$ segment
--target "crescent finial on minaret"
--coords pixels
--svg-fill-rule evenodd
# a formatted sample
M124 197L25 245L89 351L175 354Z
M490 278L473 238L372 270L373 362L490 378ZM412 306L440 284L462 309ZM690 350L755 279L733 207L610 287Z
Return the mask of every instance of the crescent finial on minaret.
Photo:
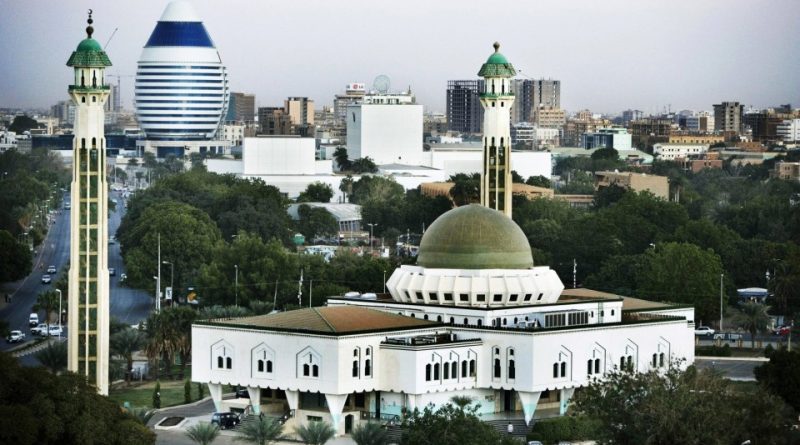
M88 17L87 22L89 26L87 26L86 30L88 37L88 38L92 38L93 31L94 31L92 26L91 26L93 22L92 16L93 10L89 8L88 13Z

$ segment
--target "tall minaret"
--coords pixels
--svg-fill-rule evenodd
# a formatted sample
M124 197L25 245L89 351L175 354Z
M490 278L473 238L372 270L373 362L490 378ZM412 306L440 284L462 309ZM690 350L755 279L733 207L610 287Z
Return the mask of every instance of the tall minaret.
M510 162L510 112L515 99L511 87L511 79L516 73L512 65L499 51L499 43L494 42L495 51L482 66L478 75L484 78L484 88L479 97L484 110L483 129L483 145L484 149L483 168L481 175L481 204L504 213L509 218L512 214L512 182Z
M89 9L87 38L81 41L67 62L67 66L74 67L74 83L67 88L76 108L74 127L70 222L71 226L70 250L68 332L68 370L86 376L89 382L95 384L98 393L108 395L109 325L109 293L107 208L108 196L106 176L106 142L104 136L104 106L109 96L110 88L104 82L104 69L112 64L98 42L92 38L92 13Z

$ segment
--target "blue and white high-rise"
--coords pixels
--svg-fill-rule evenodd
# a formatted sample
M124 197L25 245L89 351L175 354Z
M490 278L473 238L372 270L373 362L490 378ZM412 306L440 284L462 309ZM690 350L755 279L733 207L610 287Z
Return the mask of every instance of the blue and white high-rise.
M145 46L138 64L135 85L135 99L136 111L140 126L149 140L206 140L215 138L227 109L229 95L227 74L218 52L203 24L190 4L184 1L174 1L167 6Z

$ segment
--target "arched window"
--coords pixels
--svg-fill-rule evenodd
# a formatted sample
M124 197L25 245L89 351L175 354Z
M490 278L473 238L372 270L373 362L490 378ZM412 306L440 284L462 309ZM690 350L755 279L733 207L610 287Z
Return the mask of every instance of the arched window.
M85 87L85 78L83 70L81 70L81 87Z
M93 69L92 74L92 87L95 88L97 87L97 80L96 73Z
M479 327L482 326L482 320L480 319L478 319L477 324Z
M558 362L557 362L553 364L553 377L556 378L558 377Z
M319 375L319 369L318 365L314 364L313 366L312 364L312 377L318 377Z
M451 375L453 379L456 379L458 376L458 365L457 361L453 361L452 363L451 361Z
M625 356L622 356L620 359L620 370L626 369L625 368L625 360L626 360Z
M423 318L425 319L423 320L428 320L429 318L428 314L425 314Z
M411 315L412 318L416 318L415 314L413 312Z
M443 319L441 315L438 315L437 318L437 322L442 322Z
M266 372L268 373L272 373L273 371L273 364L271 360L267 360L266 363Z
M310 374L310 367L308 364L304 364L303 367L303 376L309 376Z
M450 317L450 324L454 324L455 322L455 321L454 317Z
M226 357L226 368L228 369L232 369L232 358L230 357Z
M496 358L495 360L494 358L494 378L500 378L501 376L501 368L500 359Z
M431 379L431 364L427 364L425 370L425 379L426 381L430 381Z
M217 359L217 368L223 368L224 366L224 361L222 356L218 356Z
M659 354L659 365L660 367L664 367L665 365L665 355L663 352Z
M561 362L560 366L561 376L561 377L565 377L566 375L566 362Z
M96 102L97 101L97 97L96 96L92 96L92 102Z
M260 372L264 372L264 361L260 359L257 362L257 371Z
M96 138L94 136L91 141L92 148L97 148L96 142Z
M433 369L433 380L437 381L440 380L440 365L437 363L435 363Z
M471 377L475 377L476 375L476 361L473 359L471 359L469 363L469 376Z
M86 140L85 138L81 138L81 148L84 149L86 148Z
M359 375L359 364L358 360L354 360L353 362L352 371L352 377L358 377Z
M627 366L629 370L633 370L633 366L632 357L633 356L629 355L627 357Z
M653 353L652 356L652 367L657 367L658 363L658 355L657 353Z
M367 376L371 376L371 361L372 360L368 359L366 361L365 359L364 375Z
M600 373L600 359L598 358L596 359L595 360L594 366L595 368L595 374Z
M590 358L587 362L587 374L590 375L593 373L593 360L591 359Z
M469 319L465 317L463 323L464 325L468 325L469 324L468 320Z
M495 82L494 79L491 83L491 94L495 94Z
M500 146L503 147L504 147L504 137L501 137L500 140Z
M81 97L81 102L84 103L86 102L86 100L85 96L83 97Z
M508 379L515 379L515 360L511 359L508 363Z
M447 380L448 379L450 378L450 368L448 364L444 362L443 367L443 379Z

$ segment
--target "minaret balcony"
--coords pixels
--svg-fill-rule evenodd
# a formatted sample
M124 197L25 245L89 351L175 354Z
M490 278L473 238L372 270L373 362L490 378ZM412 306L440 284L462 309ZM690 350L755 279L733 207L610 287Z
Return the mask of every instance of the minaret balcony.
M479 97L482 99L494 99L509 98L513 98L515 93L511 92L506 92L504 93L494 93L496 94L488 93L481 93Z
M110 92L110 86L108 85L93 86L95 87L89 86L69 85L68 90L71 94L73 92L82 93L89 93Z

